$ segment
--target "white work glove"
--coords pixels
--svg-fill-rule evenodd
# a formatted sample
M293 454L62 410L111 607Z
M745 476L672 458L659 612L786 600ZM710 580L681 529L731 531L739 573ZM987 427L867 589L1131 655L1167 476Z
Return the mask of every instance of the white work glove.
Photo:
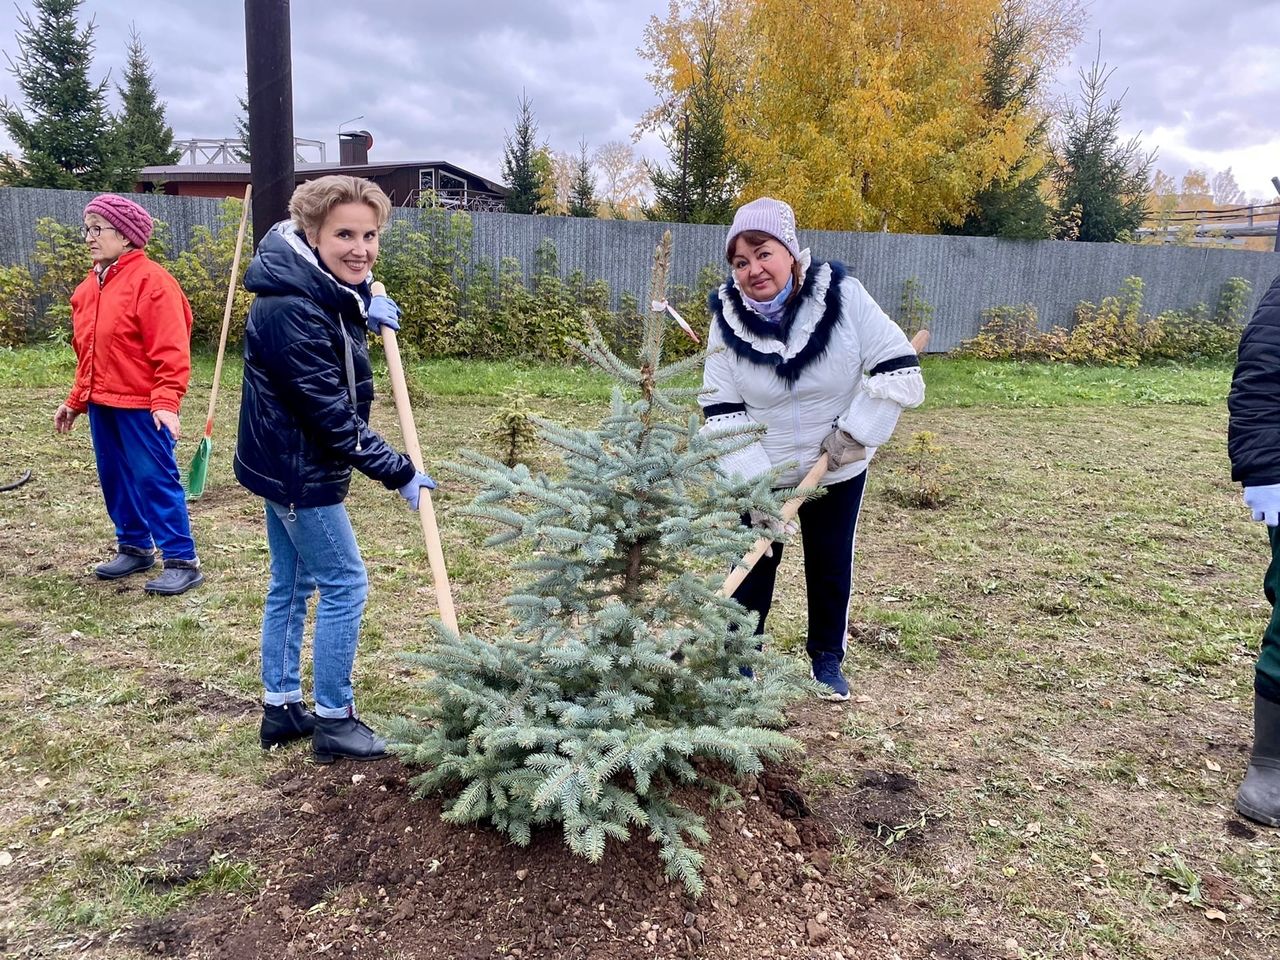
M850 434L842 429L835 428L822 440L821 451L828 453L828 469L833 470L866 458L866 447L860 443Z
M1243 495L1244 502L1251 508L1252 518L1256 521L1265 521L1266 525L1272 527L1280 526L1280 483L1256 486L1248 486L1244 488Z
M798 523L794 520L784 521L778 518L757 510L751 510L749 514L752 527L760 531L762 536L767 536L774 540L778 540L795 535L799 529Z

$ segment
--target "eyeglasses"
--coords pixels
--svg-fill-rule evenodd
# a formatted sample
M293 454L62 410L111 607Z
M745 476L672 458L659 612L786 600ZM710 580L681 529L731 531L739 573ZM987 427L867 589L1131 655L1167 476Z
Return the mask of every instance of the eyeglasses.
M120 231L112 226L90 225L86 225L81 228L82 238L86 240L90 238L99 238L104 230L110 230L120 235Z

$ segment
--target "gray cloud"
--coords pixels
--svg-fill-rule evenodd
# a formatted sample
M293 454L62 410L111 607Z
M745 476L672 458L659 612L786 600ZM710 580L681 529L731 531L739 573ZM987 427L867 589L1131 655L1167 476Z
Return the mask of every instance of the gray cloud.
M611 139L627 139L651 97L643 65L634 52L650 12L660 12L666 4L616 4L607 0L417 4L394 0L368 0L359 6L307 0L291 4L295 135L326 140L329 159L335 159L338 123L363 114L350 128L367 128L375 135L375 156L390 159L447 159L496 180L500 177L503 141L514 123L522 93L531 97L541 137L557 150L573 151L581 138L594 147ZM136 22L155 69L158 90L166 102L168 118L178 137L233 137L238 97L244 94L244 6L236 2L193 4L138 0L126 5L89 0L82 9L82 20L92 15L97 25L94 77L121 81L130 24ZM17 54L15 9L0 9L0 44L11 57ZM0 96L19 96L11 74L0 75Z
M1101 58L1114 69L1107 90L1113 96L1125 95L1121 104L1125 135L1141 134L1145 147L1159 149L1158 167L1179 174L1191 166L1234 167L1238 176L1242 173L1241 151L1276 141L1280 114L1280 3L1275 0L1236 0L1230 3L1205 4L1202 0L1125 0L1094 0L1087 36L1058 80L1070 92L1075 93L1077 71L1093 64L1101 31ZM1280 170L1280 157L1270 174L1255 163L1244 162L1251 192L1270 191L1266 178ZM1185 148L1210 156L1193 158ZM1178 138L1161 140L1174 130Z
M297 0L291 5L295 134L327 141L329 158L335 159L337 124L356 116L375 136L374 156L387 159L446 159L498 180L504 136L512 127L522 91L532 99L541 137L557 150L572 152L584 137L593 148L609 140L627 140L654 96L644 76L648 66L635 52L650 14L665 14L665 0L513 0L446 4L380 0L343 5L327 0ZM1094 0L1087 38L1058 78L1063 91L1074 91L1076 69L1093 61L1097 30L1102 30L1102 58L1116 68L1109 87L1113 95L1124 94L1125 135L1143 132L1146 146L1161 148L1161 166L1194 162L1241 171L1240 151L1275 140L1276 93L1280 86L1280 0L1235 0L1210 7L1199 0ZM232 137L244 80L244 4L236 0L196 3L149 0L118 4L86 0L81 17L94 16L98 27L93 75L120 81L130 23L137 23L151 59L177 137ZM0 6L0 48L16 56L16 10L6 3ZM660 143L650 134L637 149L654 159L666 159ZM0 73L0 96L17 97L13 77Z

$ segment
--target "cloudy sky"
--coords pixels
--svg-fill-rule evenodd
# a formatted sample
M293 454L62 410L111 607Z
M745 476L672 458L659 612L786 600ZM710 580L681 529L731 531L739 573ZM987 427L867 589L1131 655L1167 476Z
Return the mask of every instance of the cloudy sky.
M511 128L522 89L531 98L542 136L555 150L572 151L583 137L592 148L611 140L629 140L637 120L654 99L636 50L649 15L665 11L666 0L473 0L461 2L293 0L292 9L293 80L296 136L327 140L329 160L337 160L337 129L345 121L373 132L377 159L443 159L500 180L503 137ZM1093 61L1100 30L1103 59L1115 68L1109 90L1124 97L1124 132L1159 150L1158 167L1178 175L1192 165L1218 171L1231 167L1246 196L1272 200L1270 177L1280 172L1280 0L1093 0L1085 40L1057 80L1071 89L1078 66ZM176 137L232 137L244 80L244 3L239 1L86 0L81 13L97 22L94 76L121 80L130 23L136 23L154 64L158 90L166 102ZM16 57L17 9L10 3L0 7L0 49ZM662 159L662 147L651 136L637 146L640 154ZM19 97L13 77L0 74L0 97Z

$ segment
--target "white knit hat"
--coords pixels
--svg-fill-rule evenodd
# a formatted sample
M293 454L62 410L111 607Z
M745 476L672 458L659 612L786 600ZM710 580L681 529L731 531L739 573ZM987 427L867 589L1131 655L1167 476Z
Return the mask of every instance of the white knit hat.
M795 215L792 209L786 202L768 197L764 197L738 207L726 238L725 249L726 260L730 255L734 241L739 234L749 231L761 231L774 237L786 247L793 257L799 260L801 256L797 235Z

